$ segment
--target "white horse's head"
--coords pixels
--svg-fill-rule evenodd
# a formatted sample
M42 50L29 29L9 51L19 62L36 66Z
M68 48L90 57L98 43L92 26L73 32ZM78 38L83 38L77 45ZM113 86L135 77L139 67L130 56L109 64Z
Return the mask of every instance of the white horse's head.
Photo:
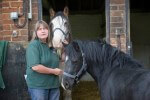
M55 14L55 11L52 9L50 9L50 13L51 19L49 26L50 25L52 37L52 44L54 48L59 49L63 47L63 42L65 41L70 42L71 40L71 32L70 25L68 17L69 10L68 7L65 7L63 12L59 12Z

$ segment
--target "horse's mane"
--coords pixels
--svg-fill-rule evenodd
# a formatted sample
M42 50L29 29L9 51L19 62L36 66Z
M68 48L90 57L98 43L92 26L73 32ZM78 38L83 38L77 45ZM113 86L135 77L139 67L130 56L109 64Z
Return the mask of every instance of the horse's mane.
M99 40L101 39L95 41L89 40L84 41L78 40L76 40L76 41L82 50L85 54L86 58L86 60L90 60L86 63L90 63L91 59L93 61L91 62L92 64L94 60L94 63L99 64L103 64L108 67L117 67L122 68L127 67L134 68L132 67L137 68L141 67L143 66L139 63L137 61L127 54L126 54L120 50L119 50L115 47L114 47L107 43L103 40Z

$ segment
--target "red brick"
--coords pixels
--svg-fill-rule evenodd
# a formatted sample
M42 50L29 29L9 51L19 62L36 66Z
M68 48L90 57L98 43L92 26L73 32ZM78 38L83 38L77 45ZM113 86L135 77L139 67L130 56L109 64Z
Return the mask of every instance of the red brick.
M125 0L110 0L110 3L113 4L124 4L125 2Z
M2 20L2 14L0 12L0 20Z
M23 8L21 7L19 7L18 13L21 14L23 14Z
M19 28L14 24L10 26L12 27L11 28L14 30L19 30L21 28ZM19 25L20 25L20 24L19 23Z
M28 30L26 29L22 30L20 30L20 34L23 35L28 35Z
M3 31L3 35L12 35L12 31L4 30Z
M5 1L19 1L17 0L2 0Z
M2 8L2 3L0 1L0 8Z
M125 5L119 5L119 10L125 10Z
M3 2L2 5L2 7L6 7L6 8L10 7L9 4L9 2Z
M14 24L13 20L2 20L2 23L5 24Z
M10 18L10 14L2 14L2 19L5 20L9 20Z
M11 35L9 36L10 35L6 36L3 36L3 40L11 41Z
M18 12L18 8L3 8L2 11L2 13L7 13L14 12Z
M38 13L38 9L37 8L33 8L32 11L33 14L37 14ZM49 12L48 11L48 13L49 13Z
M3 35L1 31L0 32L0 37L4 36Z
M11 25L9 24L5 25L3 25L3 30L11 30Z
M32 16L34 20L38 20L38 14L33 14Z
M119 10L115 11L110 11L110 16L123 16L124 11L119 11L121 10L117 11Z
M110 23L110 26L113 27L123 27L123 23Z
M118 10L118 7L116 6L112 6L111 4L110 9L111 10Z
M32 3L32 7L35 8L39 7L38 6L37 1L36 3ZM33 1L32 0L32 2L33 2Z
M22 7L22 2L11 2L10 5L11 3L11 7L18 7L16 8L21 7Z
M3 40L3 37L0 36L0 40Z
M12 41L28 41L28 36L16 36L18 37L14 37L13 36Z
M111 17L110 20L110 22L114 22L121 23L123 22L123 18L121 17Z
M2 25L0 25L0 31L4 30L3 29Z
M32 0L33 3L37 3L38 0Z

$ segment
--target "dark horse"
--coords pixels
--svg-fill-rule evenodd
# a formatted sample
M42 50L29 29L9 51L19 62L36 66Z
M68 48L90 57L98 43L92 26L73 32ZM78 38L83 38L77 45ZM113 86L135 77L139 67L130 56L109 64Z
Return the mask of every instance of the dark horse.
M139 63L128 55L114 47L108 44L101 40L95 41L87 41L75 40L65 47L65 56L66 54L65 60L65 64L66 64L63 77L62 80L62 85L64 89L72 89L72 87L76 84L77 84L80 79L84 74L87 71L95 80L99 88L99 91L101 96L101 100L150 100L150 70L146 69Z

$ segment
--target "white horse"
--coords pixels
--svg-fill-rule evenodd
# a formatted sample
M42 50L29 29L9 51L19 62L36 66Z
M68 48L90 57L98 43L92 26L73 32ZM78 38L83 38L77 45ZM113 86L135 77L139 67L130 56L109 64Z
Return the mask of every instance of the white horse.
M68 7L65 7L63 12L59 12L55 13L55 12L51 7L50 12L51 20L49 24L52 34L52 43L54 48L57 49L62 49L63 47L63 43L70 43L71 39L71 30L69 21L68 17L69 11Z

